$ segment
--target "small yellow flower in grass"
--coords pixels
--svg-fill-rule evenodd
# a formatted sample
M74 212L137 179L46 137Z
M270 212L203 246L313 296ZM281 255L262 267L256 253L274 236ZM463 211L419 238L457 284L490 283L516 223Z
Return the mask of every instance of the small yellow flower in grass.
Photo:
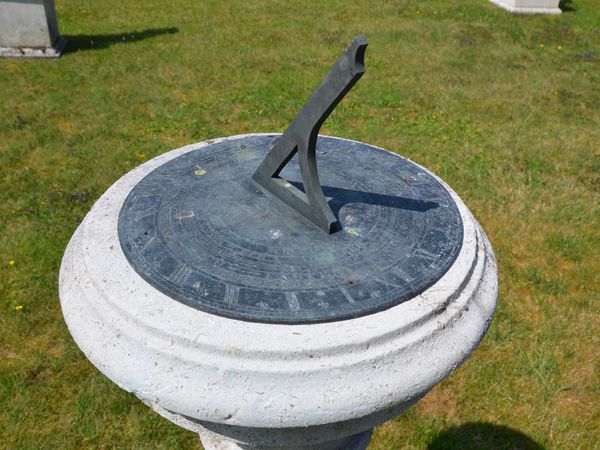
M544 44L540 44L539 46L540 48L544 48Z
M15 260L9 260L8 263L10 266L14 266L15 264Z
M562 50L562 46L560 45L558 45L557 48L558 50Z
M19 311L23 309L23 305L16 305L15 308L16 311Z
M135 157L140 160L145 158L145 154L143 152L139 152L137 153L136 153Z

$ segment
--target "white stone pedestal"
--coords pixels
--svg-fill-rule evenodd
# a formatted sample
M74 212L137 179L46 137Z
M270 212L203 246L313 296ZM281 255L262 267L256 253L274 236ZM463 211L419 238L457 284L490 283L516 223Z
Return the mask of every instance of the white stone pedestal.
M60 56L66 44L66 40L59 35L58 26L53 0L0 0L0 57L32 57L51 58Z
M561 14L562 12L559 6L559 0L489 0L494 4L504 9L513 13L528 14Z
M456 202L463 222L463 241L459 255L448 271L434 284L416 297L385 310L352 319L323 323L290 325L239 321L193 309L164 295L149 284L131 267L120 245L117 228L119 213L128 194L150 171L187 152L222 141L216 140L184 147L156 157L123 176L99 199L74 234L66 250L60 272L60 296L64 317L73 337L90 361L116 384L135 395L166 419L199 434L207 450L365 450L373 428L410 408L440 381L451 374L478 346L492 320L498 291L496 262L488 238L460 198L438 178Z

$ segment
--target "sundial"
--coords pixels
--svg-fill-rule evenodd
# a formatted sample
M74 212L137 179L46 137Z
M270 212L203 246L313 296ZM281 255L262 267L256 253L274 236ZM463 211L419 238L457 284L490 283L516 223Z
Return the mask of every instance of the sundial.
M59 280L61 307L72 336L88 358L104 374L167 419L199 434L205 450L366 450L373 428L403 412L462 363L482 339L494 314L498 290L496 261L486 235L461 199L445 182L413 161L372 145L342 138L318 135L323 122L363 74L366 39L360 36L350 44L285 131L227 137L194 144L159 155L121 177L96 202L74 234L63 256Z
M436 282L455 261L462 245L462 223L457 207L447 190L427 171L402 157L367 144L317 135L322 122L363 73L366 39L359 37L352 42L283 135L254 135L212 144L180 156L155 169L133 188L121 209L118 226L120 244L131 265L147 282L176 301L207 312L241 320L276 323L307 323L349 319L385 309L414 297Z

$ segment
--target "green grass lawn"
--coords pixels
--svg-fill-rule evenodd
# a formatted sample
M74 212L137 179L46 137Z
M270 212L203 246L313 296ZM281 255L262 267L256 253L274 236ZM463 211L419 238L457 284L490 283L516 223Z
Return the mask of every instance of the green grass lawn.
M367 73L327 121L321 132L380 145L410 158L442 176L461 196L490 236L499 263L500 293L497 313L486 338L468 361L410 411L376 429L372 450L408 448L523 448L600 449L600 232L600 1L574 0L562 16L513 16L484 0L375 1L107 1L56 0L60 29L69 40L66 54L58 60L0 60L0 449L152 448L200 448L198 437L167 422L109 381L87 361L72 340L62 319L57 290L58 270L67 241L96 199L119 177L146 160L176 147L210 138L250 132L282 131L354 35L367 35Z

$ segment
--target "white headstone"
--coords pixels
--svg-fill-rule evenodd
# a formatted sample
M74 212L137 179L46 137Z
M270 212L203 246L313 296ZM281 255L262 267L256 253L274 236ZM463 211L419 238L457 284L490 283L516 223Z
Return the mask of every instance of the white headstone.
M561 14L562 12L559 6L559 0L491 0L491 2L500 7L513 13L530 14Z
M67 41L59 35L58 26L53 0L0 0L0 56L7 57L59 57Z

